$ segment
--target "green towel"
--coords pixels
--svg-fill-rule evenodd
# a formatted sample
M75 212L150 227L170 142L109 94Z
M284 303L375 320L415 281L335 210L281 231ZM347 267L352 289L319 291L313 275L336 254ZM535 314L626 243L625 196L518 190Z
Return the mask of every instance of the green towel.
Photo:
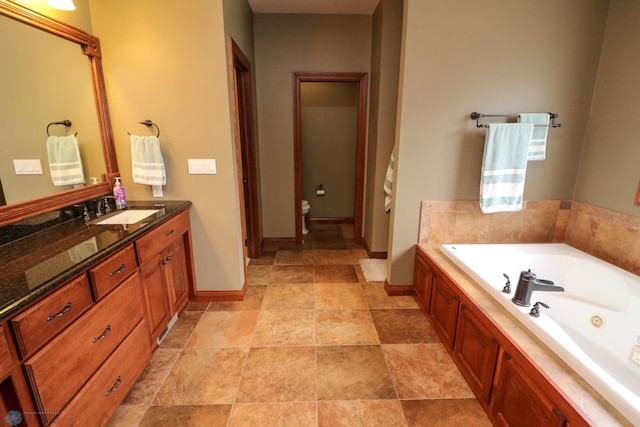
M55 186L72 185L85 183L83 168L81 160L77 141L75 135L69 135L67 136L49 136L46 143L47 149L49 166L52 180Z
M521 123L531 123L538 126L534 126L529 144L528 161L538 161L545 160L546 156L546 144L549 126L550 116L548 113L524 113L519 115L518 121Z
M483 213L489 213L509 211L518 211L522 209L522 205L529 144L534 125L525 123L506 123L504 124L489 124L486 136L481 178L480 195L480 205Z
M150 185L166 185L166 175L164 163L159 141L156 136L143 136L131 135L132 173L134 183Z

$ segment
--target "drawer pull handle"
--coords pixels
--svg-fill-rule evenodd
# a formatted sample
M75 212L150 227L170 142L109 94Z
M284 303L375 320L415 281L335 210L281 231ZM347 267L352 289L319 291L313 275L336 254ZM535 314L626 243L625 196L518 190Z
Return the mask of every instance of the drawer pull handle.
M68 302L63 309L63 310L58 313L53 315L49 315L46 319L47 322L51 321L64 315L68 312L70 311L72 304L71 302Z
M109 396L109 395L117 390L121 384L121 376L118 376L113 387L105 392L105 396Z
M110 274L108 275L113 276L119 274L125 270L126 268L126 266L124 262L120 267L120 268L114 271L110 272Z
M168 237L175 233L175 230L173 229L172 228L169 232L165 233L165 237Z
M171 256L169 256L162 261L162 265L166 265L167 263L171 261Z
M111 329L110 325L107 325L105 330L102 335L93 339L93 343L95 343L105 338L110 333Z

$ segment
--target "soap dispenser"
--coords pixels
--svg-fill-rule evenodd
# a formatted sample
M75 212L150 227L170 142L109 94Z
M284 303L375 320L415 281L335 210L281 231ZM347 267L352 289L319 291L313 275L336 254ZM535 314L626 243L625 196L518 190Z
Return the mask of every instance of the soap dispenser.
M113 194L116 200L116 208L120 210L126 208L126 201L125 190L120 181L121 177L115 177L115 185L113 189Z

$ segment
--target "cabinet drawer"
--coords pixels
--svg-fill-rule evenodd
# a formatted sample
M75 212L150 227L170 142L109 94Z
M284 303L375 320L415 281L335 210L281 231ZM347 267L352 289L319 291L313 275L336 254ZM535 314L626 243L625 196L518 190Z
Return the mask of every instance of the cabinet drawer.
M140 264L147 260L158 253L175 239L184 234L189 228L189 212L186 210L170 220L158 226L153 230L138 239L136 243L135 242Z
M14 363L13 359L10 352L8 343L5 334L4 326L0 324L0 381L9 375Z
M52 294L34 305L11 320L20 352L23 358L33 353L76 319L92 305L91 293L86 276L83 274L70 281Z
M60 426L101 426L105 425L133 386L151 358L151 354L148 339L147 326L143 320L136 327L62 412L51 425Z
M129 333L143 317L143 306L140 276L137 272L98 303L76 322L70 326L24 364L37 404L45 419L50 419L54 413L59 412L64 406Z
M113 289L135 271L137 267L135 252L132 244L112 255L105 261L90 269L89 273L94 294L96 301L100 299Z

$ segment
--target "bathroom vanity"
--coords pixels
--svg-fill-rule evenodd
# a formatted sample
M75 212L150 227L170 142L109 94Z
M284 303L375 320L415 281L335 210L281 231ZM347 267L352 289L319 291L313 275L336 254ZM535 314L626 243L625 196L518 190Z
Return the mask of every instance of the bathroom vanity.
M414 297L488 416L495 425L506 426L536 425L541 426L585 426L589 425L632 426L628 421L516 319L443 254L437 246L419 245L416 249L414 273Z
M122 213L117 211L89 222L79 217L2 246L0 292L0 405L4 414L17 410L26 425L103 425L111 417L151 358L151 354L171 319L181 312L188 302L190 290L194 289L194 274L188 202L129 202L128 210L150 209L151 214L131 224L101 224L97 222Z

